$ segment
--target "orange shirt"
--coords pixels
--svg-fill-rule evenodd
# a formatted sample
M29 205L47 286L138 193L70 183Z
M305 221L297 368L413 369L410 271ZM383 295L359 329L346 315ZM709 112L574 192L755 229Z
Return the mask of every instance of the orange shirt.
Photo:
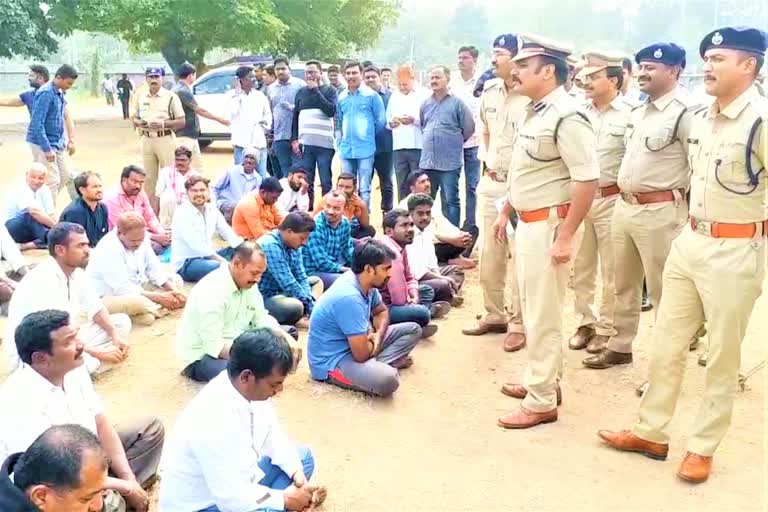
M244 238L253 240L258 238L264 234L277 228L282 221L283 217L277 208L276 204L266 205L257 190L240 199L234 211L232 219L232 225L234 232Z
M354 218L359 217L362 213L359 207L357 207L350 201L348 199L345 205L343 216L350 221ZM317 216L320 212L324 211L326 205L325 202L324 197L321 197L316 206L313 212L313 217Z

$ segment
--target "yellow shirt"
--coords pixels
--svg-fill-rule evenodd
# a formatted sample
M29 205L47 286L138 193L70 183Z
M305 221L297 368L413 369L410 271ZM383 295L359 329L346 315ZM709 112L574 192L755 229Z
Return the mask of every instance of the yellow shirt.
M715 101L708 109L694 117L690 133L688 154L692 171L690 212L693 217L702 220L731 223L750 223L768 219L766 200L768 193L766 170L758 177L759 181L756 187L750 184L746 166L746 146L750 131L756 120L762 117L762 125L756 134L752 148L752 170L756 173L768 164L768 145L766 141L768 126L768 98L762 97L754 85L720 112Z
M577 101L568 94L563 87L559 87L537 103L527 106L519 123L512 152L512 160L507 180L511 205L517 210L528 211L571 202L571 181L598 181L600 174L597 156L595 135L589 123L575 112L582 112ZM554 132L561 117L557 139L555 143Z
M620 93L609 105L606 111L599 111L591 101L584 107L590 120L596 136L597 153L600 170L599 188L616 184L620 167L625 153L625 137L632 107Z
M480 118L483 128L483 133L488 135L489 145L485 150L485 160L487 167L502 177L506 177L511 161L515 130L515 121L523 114L525 106L530 103L530 99L508 90L503 80L497 78L491 81L482 94L480 101Z
M140 88L133 98L132 115L137 118L150 122L156 122L174 119L184 118L184 113L181 102L177 95L173 92L161 87L156 95L150 94L149 86Z
M687 160L688 140L693 112L688 109L690 101L685 91L678 88L652 102L644 104L631 112L630 123L627 128L625 141L626 151L618 176L618 184L623 192L636 193L680 189L688 190L690 173ZM674 131L678 119L680 119L676 137Z

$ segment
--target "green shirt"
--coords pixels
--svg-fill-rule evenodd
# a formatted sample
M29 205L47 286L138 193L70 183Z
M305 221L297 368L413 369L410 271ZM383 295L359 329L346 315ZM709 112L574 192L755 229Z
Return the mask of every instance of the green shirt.
M194 286L188 298L177 333L176 346L178 356L188 365L200 359L205 355L218 358L223 348L243 332L249 329L264 327L279 329L279 324L265 309L263 299L256 285L249 289L239 290L230 273L229 265L222 264L219 268L207 275Z

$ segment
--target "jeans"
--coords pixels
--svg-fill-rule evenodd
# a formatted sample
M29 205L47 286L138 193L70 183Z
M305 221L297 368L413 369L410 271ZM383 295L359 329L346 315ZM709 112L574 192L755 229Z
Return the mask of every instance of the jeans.
M294 325L304 316L304 305L298 299L284 295L276 295L264 299L264 305L269 314L277 320L279 324Z
M353 219L351 230L351 237L353 238L353 242L360 239L370 237L374 237L376 233L376 229L372 226L369 225L364 227L360 225L357 219Z
M481 163L478 157L478 147L464 148L464 162L465 184L466 201L464 227L467 228L476 226L476 191L480 178Z
M459 179L461 168L449 171L426 170L431 182L431 194L434 199L439 191L442 205L442 211L444 215L454 226L458 227L460 223L461 208L459 192Z
M359 194L370 212L371 185L374 165L374 156L366 158L354 159L341 158L342 171L356 176L358 181Z
M266 148L260 148L259 151L259 158L257 166L257 172L261 177L263 181L267 176L267 170L268 152ZM242 164L245 148L238 146L234 146L234 162L237 166Z
M49 229L35 220L28 212L24 213L8 220L5 225L10 235L16 243L25 243L34 241L39 247L44 247L47 242L47 236Z
M266 475L258 483L262 485L274 490L285 490L292 484L291 475L287 475L279 466L274 465L269 457L263 455L258 462L259 469ZM315 465L315 461L311 450L305 446L300 445L296 447L299 454L305 476L309 480L314 473ZM216 505L213 505L197 512L220 512ZM267 512L271 509L258 509L261 511Z
M314 204L314 187L315 171L316 167L320 178L321 188L323 196L330 192L333 188L332 181L332 161L336 150L322 147L308 145L303 147L303 165L307 172L307 177L309 185L308 191L310 203L310 212L313 208Z
M374 168L378 176L381 189L381 208L382 212L387 212L393 209L393 152L383 152L375 154L374 161Z
M273 176L279 179L287 176L290 169L293 165L299 163L299 157L293 152L290 140L274 140L272 146L272 152L275 157L272 161L273 172Z
M319 277L322 281L324 286L324 290L328 290L329 287L343 274L341 273L317 272L312 275Z
M196 282L200 280L208 274L219 267L221 263L219 260L199 257L186 259L178 273L185 282ZM225 248L216 253L229 261L232 257L234 252L233 248Z
M192 363L185 368L181 373L186 377L197 382L208 382L217 376L227 368L228 360L226 359L214 358L209 355L204 355L201 359Z
M419 304L393 305L389 305L390 324L394 324L408 322L414 322L423 327L430 323L431 319L430 307L434 300L435 296L435 292L429 285L423 284L419 286Z
M401 201L411 193L405 185L408 175L419 170L419 164L421 153L421 149L402 149L393 151L393 156L396 180L398 189L398 201Z
M120 99L121 105L122 107L123 119L129 119L130 107L130 97L125 97L121 96Z

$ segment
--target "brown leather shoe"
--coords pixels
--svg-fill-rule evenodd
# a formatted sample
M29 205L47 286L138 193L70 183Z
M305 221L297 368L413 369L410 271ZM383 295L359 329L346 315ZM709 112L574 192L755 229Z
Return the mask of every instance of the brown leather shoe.
M546 412L540 413L531 411L521 406L518 409L506 414L498 419L498 425L504 428L511 429L523 429L530 428L540 424L556 422L558 418L558 412L557 408Z
M607 348L599 354L587 358L583 360L583 364L588 368L595 369L606 369L616 365L627 364L632 362L633 358L631 353L627 354L615 352Z
M595 335L589 342L586 347L586 351L591 354L598 354L602 352L607 346L610 338L604 335Z
M668 451L668 445L647 441L638 437L628 430L622 430L617 432L605 430L600 430L597 435L610 446L616 450L641 453L647 457L657 460L666 460Z
M585 348L588 344L591 339L595 336L595 331L593 327L589 326L580 326L572 337L569 341L569 348L573 350L581 350Z
M503 348L505 352L515 352L522 349L526 346L526 338L525 334L521 333L512 332L507 334L504 341Z
M501 389L502 393L507 396L518 399L524 399L527 395L527 391L522 384L512 383L504 383ZM556 386L556 402L559 407L562 403L562 392L558 383Z
M483 335L489 333L507 333L507 324L491 324L479 321L476 326L468 328L462 329L462 333L465 335L474 336L478 336Z
M711 469L713 458L710 456L702 456L691 452L687 452L676 475L683 480L693 483L702 483L708 479Z

